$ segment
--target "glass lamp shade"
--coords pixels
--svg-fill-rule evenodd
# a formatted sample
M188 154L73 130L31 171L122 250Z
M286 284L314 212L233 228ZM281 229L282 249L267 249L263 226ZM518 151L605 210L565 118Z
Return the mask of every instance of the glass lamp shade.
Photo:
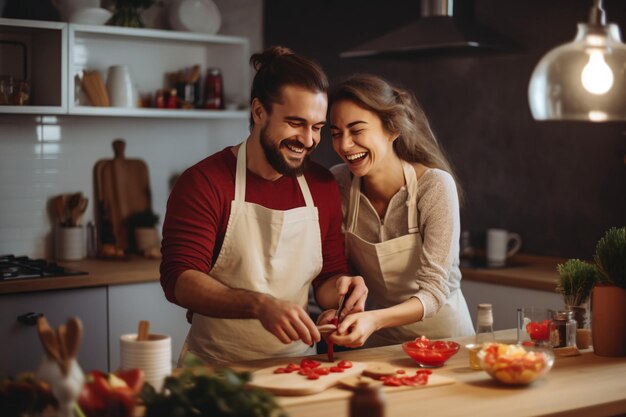
M573 120L598 122L607 121L626 120L626 46L621 41L619 28L616 24L598 25L579 23L577 35L573 42L559 46L547 53L538 63L531 77L528 92L530 108L535 120Z

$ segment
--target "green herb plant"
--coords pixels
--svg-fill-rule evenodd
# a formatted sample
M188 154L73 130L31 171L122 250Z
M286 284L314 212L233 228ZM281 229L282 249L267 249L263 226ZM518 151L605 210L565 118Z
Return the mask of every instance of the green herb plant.
M177 376L171 376L166 378L161 392L157 392L150 384L144 384L141 398L146 406L145 417L198 417L202 416L221 417L286 417L285 413L276 402L272 394L260 389L246 387L246 383L251 380L251 374L247 372L239 372L229 369L223 369L212 371L200 366L200 361L193 355L187 354L183 371Z
M619 228L613 227L607 231L603 237L598 242L596 246L594 257L599 273L599 280L601 283L610 284L626 289L626 227Z
M112 26L135 27L144 27L144 24L141 18L141 12L155 4L159 4L157 0L114 0L114 12L111 18L105 23Z
M593 286L597 281L597 271L594 266L579 259L570 259L564 263L557 265L559 276L557 290L563 295L565 304L571 306L579 306L585 303L590 295Z

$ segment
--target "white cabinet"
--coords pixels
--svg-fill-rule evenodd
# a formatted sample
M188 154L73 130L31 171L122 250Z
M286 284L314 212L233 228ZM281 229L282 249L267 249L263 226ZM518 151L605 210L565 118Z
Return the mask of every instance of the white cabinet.
M542 291L538 290L494 284L463 279L462 282L462 290L472 316L473 323L476 324L477 305L480 303L491 303L493 307L494 329L499 330L508 329L517 327L517 308L528 307L542 307L552 309L563 309L564 307L562 295L555 292Z
M56 328L72 316L79 317L83 323L84 333L78 356L81 367L86 371L94 369L107 370L108 366L107 342L108 338L107 314L107 287L90 288L0 295L0 375L0 379L24 371L35 371L43 358L44 352L38 337L34 322L26 325L17 318L27 313L39 313L44 314L52 327Z
M190 326L186 320L186 310L167 301L164 296L160 283L156 282L113 286L109 287L108 313L109 331L109 365L111 370L117 369L120 365L120 336L124 334L136 333L139 320L150 320L150 333L169 334L172 339L172 359L174 367Z
M246 103L249 90L249 44L247 38L160 30L70 24L57 22L42 22L0 18L0 40L17 41L26 45L27 55L27 79L32 81L32 102L26 106L0 106L0 113L53 114L130 117L212 119L245 119L249 116L247 110L223 110L93 107L80 98L80 78L84 70L98 70L106 83L107 68L114 65L127 65L131 70L136 88L141 94L154 93L159 89L170 87L166 79L167 74L199 64L203 75L209 67L217 67L221 69L223 80L225 101L241 105ZM0 75L15 73L22 59L20 51L6 43L0 43Z

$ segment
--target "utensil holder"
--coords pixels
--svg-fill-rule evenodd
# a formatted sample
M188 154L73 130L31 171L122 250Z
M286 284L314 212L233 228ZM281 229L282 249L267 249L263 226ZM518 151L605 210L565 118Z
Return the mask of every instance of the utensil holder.
M84 227L58 227L56 231L56 259L62 261L72 261L84 259L86 255L86 244Z

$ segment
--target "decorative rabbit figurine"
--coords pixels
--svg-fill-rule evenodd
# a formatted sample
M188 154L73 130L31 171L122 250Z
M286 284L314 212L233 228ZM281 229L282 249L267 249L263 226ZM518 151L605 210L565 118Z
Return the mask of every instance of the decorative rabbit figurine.
M37 326L38 333L46 354L38 370L37 374L40 379L49 383L53 393L59 404L58 417L74 417L73 407L81 392L84 381L84 375L76 359L82 335L82 324L78 318L70 318L66 325L59 326L56 332L49 325L46 318L43 316L38 319Z

